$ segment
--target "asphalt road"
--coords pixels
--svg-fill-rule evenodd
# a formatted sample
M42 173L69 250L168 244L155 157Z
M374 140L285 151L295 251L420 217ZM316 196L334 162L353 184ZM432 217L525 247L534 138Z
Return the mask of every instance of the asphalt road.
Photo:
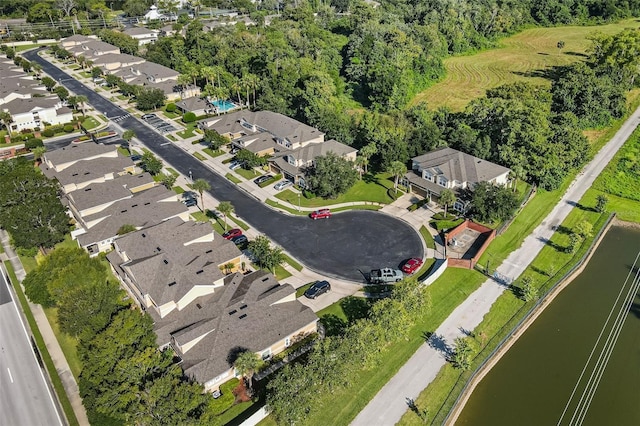
M62 423L41 369L34 354L29 337L18 313L18 309L12 298L3 269L0 269L3 283L0 284L0 424L13 426L62 425Z
M204 178L212 186L211 195L217 199L231 202L237 214L260 232L264 233L312 270L326 275L358 282L364 282L364 274L372 269L389 266L396 267L411 257L422 257L424 253L420 236L406 223L383 213L368 211L352 211L335 214L331 219L314 221L308 218L284 215L271 209L204 165L198 160L160 135L134 116L117 122L123 128L133 130L137 139L157 155L170 163L177 171L186 176L192 175L193 179ZM129 113L115 105L39 56L36 50L22 54L29 60L41 64L44 72L77 94L85 95L93 107L112 119Z

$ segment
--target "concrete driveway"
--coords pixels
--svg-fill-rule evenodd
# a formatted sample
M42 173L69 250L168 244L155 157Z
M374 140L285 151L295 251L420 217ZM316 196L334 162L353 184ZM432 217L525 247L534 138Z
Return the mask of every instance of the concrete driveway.
M134 131L138 140L183 175L205 179L212 186L211 195L218 200L232 202L237 215L261 232L266 234L275 242L298 259L307 267L328 276L358 282L364 282L363 273L375 268L388 266L397 267L405 260L412 257L423 257L424 252L421 238L410 225L387 214L369 211L352 211L337 213L331 219L314 221L306 217L294 217L276 212L251 196L223 177L215 173L200 161L154 131L135 117L130 116L118 121L119 126ZM85 95L93 107L112 119L125 116L129 113L101 96L39 56L36 50L23 54L27 59L41 64L45 72L77 95Z

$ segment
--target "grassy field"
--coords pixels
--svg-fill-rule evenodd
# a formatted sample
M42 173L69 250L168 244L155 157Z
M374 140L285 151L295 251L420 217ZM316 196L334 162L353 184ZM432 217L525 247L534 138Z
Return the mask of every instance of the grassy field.
M527 81L538 84L550 85L550 81L542 76L546 71L556 66L568 65L581 59L591 43L586 37L596 31L608 34L614 34L626 28L640 28L640 20L626 20L618 23L593 27L566 27L530 29L503 40L500 44L500 48L484 51L474 55L454 57L445 60L446 76L443 80L420 93L413 99L412 104L426 102L432 110L444 105L456 111L462 110L473 99L483 96L487 89L518 81ZM565 41L565 46L561 51L556 47L559 40Z
M87 130L91 130L99 126L101 124L93 117L89 116L82 122L82 126Z
M636 129L629 139L616 155L594 184L592 188L620 197L633 200L640 201L640 129Z
M386 191L394 185L388 173L384 173L374 176L366 176L362 180L358 180L346 193L334 199L325 199L318 197L309 199L304 197L300 197L300 205L303 207L319 207L348 202L354 202L367 201L387 204L393 202ZM298 205L298 194L288 189L276 195L276 198L286 201L294 205Z

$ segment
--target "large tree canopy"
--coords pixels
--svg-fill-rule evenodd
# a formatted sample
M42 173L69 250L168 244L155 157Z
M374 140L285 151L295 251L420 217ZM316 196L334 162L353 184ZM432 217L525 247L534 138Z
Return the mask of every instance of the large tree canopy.
M306 180L310 190L319 196L326 198L335 198L339 195L345 192L356 182L358 175L353 162L346 159L330 151L327 155L316 157L314 161L314 166L308 170Z
M38 170L33 167L33 163L22 158L0 162L0 225L9 232L16 247L27 249L42 247L51 247L64 239L64 235L69 232L69 219L58 197L59 188L56 181L48 179Z

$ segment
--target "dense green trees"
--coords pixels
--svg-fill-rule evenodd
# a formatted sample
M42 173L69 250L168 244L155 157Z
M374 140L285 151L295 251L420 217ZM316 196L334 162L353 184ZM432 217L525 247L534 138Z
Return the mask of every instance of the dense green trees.
M122 53L133 55L136 55L138 50L138 42L139 41L128 35L118 31L104 29L99 32L100 38L105 42L113 45L119 47Z
M306 171L306 181L309 189L317 195L326 198L335 198L349 189L356 181L358 177L358 173L354 167L354 163L330 151L327 155L316 157L314 160L314 165Z
M471 209L470 214L476 219L483 222L499 221L503 221L509 218L515 211L518 205L517 197L512 191L507 188L502 186L498 186L484 182L480 182L471 193Z
M23 249L48 248L63 240L65 234L69 232L69 219L58 197L59 186L56 181L48 179L38 170L34 168L32 163L23 158L0 161L0 226L10 233L15 246Z
M139 110L146 111L156 109L163 105L166 99L164 92L160 89L151 87L142 87L137 91L136 96L137 106Z
M154 176L161 172L163 165L162 160L158 159L153 153L149 151L145 151L142 156L140 164L143 169L147 172Z
M317 410L327 409L317 403L318 396L352 387L352 378L361 371L376 368L380 360L380 355L385 352L390 344L406 337L416 318L426 313L430 307L430 300L427 290L413 279L395 285L390 297L375 302L367 317L354 320L345 330L343 335L328 337L318 342L308 354L306 362L287 364L268 384L267 402L278 423L287 424L301 423L304 418Z

